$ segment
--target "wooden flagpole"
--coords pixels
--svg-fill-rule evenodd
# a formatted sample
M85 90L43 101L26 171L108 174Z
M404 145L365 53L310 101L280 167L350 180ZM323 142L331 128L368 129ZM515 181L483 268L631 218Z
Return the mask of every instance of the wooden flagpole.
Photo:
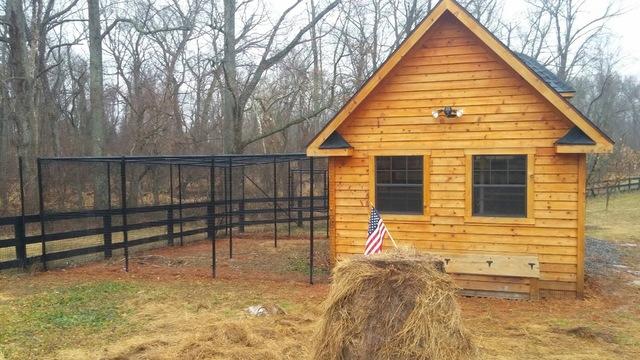
M388 236L392 242L394 246L397 250L398 247L397 244L387 228L387 230L386 232ZM375 209L375 206L369 201L370 206L374 209ZM380 216L381 221L383 221L382 217ZM376 210L377 212L377 209Z

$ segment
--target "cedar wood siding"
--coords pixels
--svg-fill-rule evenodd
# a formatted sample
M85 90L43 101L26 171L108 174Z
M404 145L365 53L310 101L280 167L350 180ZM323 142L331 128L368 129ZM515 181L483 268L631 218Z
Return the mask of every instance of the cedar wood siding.
M539 256L541 276L539 285L541 296L575 296L582 285L582 265L584 214L584 154L556 154L554 145L573 125L496 55L450 14L444 14L414 48L341 125L337 130L353 147L352 157L330 157L331 250L334 259L363 252L366 237L370 192L373 176L372 155L411 155L422 154L427 155L425 188L428 198L425 216L419 217L383 215L384 221L398 243L411 243L420 249L433 250L535 254ZM501 154L501 149L509 153L532 154L531 221L520 223L477 223L465 216L470 196L466 188L468 154L487 152ZM446 105L461 107L465 110L463 118L433 119L431 111ZM473 277L463 281L485 281L486 289L509 290L501 285L495 285L495 279ZM514 279L513 288L519 286Z

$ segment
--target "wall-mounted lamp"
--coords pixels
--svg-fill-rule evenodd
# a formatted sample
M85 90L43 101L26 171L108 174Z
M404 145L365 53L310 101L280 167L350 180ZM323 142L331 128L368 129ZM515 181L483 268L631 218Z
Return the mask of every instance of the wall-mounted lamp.
M464 112L463 109L454 109L450 106L447 106L442 109L435 110L432 112L432 116L436 119L439 117L440 113L442 113L447 117L449 118L458 117L458 118L462 116Z

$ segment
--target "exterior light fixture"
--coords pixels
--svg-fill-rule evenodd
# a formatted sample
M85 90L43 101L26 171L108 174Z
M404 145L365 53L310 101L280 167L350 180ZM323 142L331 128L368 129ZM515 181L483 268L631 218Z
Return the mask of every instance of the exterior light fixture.
M440 109L432 111L432 115L436 120L442 112L446 117L450 118L457 117L459 118L463 116L464 110L462 109L453 109L451 106L447 106L442 109Z

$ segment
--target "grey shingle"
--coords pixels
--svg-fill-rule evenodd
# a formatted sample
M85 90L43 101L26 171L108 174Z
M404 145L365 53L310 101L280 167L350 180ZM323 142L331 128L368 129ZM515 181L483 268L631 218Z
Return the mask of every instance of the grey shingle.
M549 70L543 65L541 64L534 58L524 54L516 52L513 53L517 56L530 68L541 78L555 90L560 93L572 93L576 90L571 86L557 77L554 73Z
M580 129L575 126L569 130L565 135L556 142L556 144L563 145L595 145L596 143L587 135Z
M351 146L336 130L318 147L321 149L340 149L351 148Z

